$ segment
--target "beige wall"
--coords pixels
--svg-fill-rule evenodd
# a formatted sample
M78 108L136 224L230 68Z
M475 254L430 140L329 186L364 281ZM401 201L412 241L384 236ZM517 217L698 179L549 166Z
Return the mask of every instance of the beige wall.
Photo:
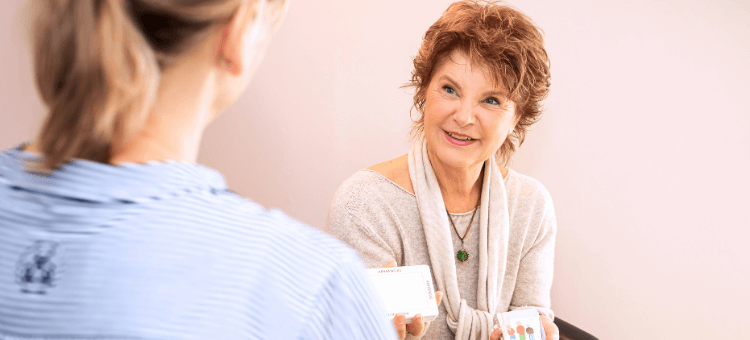
M513 168L543 181L555 199L559 228L553 303L558 315L605 339L696 339L703 336L742 338L748 321L750 250L750 198L750 103L750 4L746 1L545 1L517 0L512 2L532 17L545 31L552 64L553 86L544 115L513 162ZM295 1L248 93L206 132L200 161L224 172L232 189L270 207L277 207L314 226L322 227L328 204L339 184L357 170L407 152L411 92L399 88L408 78L421 35L449 4L447 0L322 1ZM19 32L12 22L19 0L5 1L0 11L1 81L0 148L31 138L40 113Z

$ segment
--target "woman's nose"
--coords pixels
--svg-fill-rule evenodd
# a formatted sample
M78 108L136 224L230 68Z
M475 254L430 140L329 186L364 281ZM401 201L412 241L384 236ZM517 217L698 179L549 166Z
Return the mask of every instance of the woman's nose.
M474 123L475 118L474 115L475 115L474 111L475 107L472 103L468 103L462 102L460 108L459 106L453 116L455 121L457 122L459 126L463 127Z

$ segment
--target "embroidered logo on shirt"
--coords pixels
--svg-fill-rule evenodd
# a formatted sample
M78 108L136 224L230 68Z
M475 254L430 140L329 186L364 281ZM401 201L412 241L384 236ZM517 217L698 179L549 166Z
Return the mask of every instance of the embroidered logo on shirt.
M57 242L40 240L28 247L20 257L16 266L16 281L20 286L22 292L36 294L46 294L48 289L53 288L59 279L61 272L61 248Z

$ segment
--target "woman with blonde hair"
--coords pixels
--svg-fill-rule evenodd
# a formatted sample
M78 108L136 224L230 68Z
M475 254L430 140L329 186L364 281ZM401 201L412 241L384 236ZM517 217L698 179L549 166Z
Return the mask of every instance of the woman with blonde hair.
M498 339L504 331L495 328L497 313L526 308L539 311L548 339L555 339L558 334L550 304L556 224L551 196L541 183L506 167L516 147L523 142L528 127L539 119L542 101L548 93L550 84L549 63L541 32L527 16L502 2L486 1L460 1L452 4L426 32L414 63L411 85L415 88L414 105L421 116L414 124L414 145L408 154L358 172L342 184L331 205L327 225L331 233L357 250L369 267L379 267L385 264L402 266L429 265L443 299L438 317L426 326L418 314L408 327L404 326L404 315L396 315L393 321L402 337L431 339Z
M36 141L0 153L0 339L389 339L395 334L355 252L321 232L300 224L278 211L269 211L228 191L221 174L195 163L203 129L241 95L261 59L271 34L286 8L285 0L30 0L34 13L33 53L36 84L49 112Z

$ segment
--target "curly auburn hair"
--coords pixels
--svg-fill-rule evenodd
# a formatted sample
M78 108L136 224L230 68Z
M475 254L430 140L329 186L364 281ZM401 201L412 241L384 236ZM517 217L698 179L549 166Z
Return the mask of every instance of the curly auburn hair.
M412 136L418 136L424 129L424 110L427 90L435 68L454 51L458 50L466 54L472 63L485 66L492 80L497 84L502 84L509 93L508 97L516 104L515 114L518 120L516 127L497 151L496 156L500 164L507 164L516 148L516 141L519 147L525 139L527 128L539 120L542 109L541 101L549 94L550 80L550 63L545 49L541 30L523 13L499 1L485 1L465 0L452 3L443 14L426 32L417 56L413 60L414 68L411 79L405 86L415 88L414 106L422 115L412 126Z

